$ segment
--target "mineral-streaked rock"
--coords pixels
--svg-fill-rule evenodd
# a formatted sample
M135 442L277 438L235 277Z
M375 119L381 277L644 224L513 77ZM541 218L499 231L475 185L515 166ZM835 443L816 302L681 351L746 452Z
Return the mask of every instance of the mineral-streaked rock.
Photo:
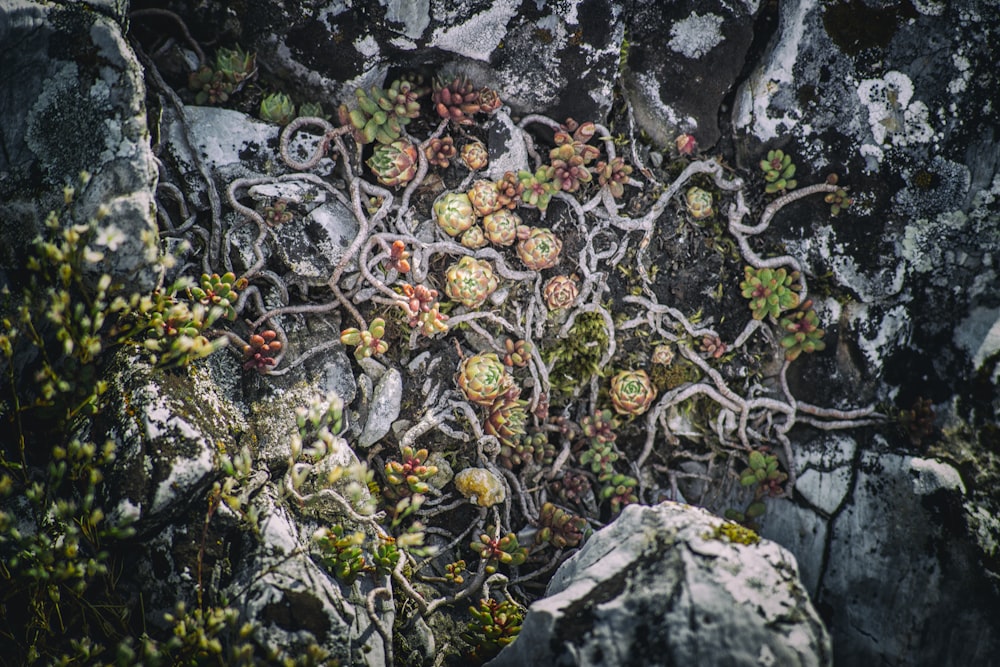
M550 581L546 597L531 605L518 639L489 664L493 667L539 665L651 666L656 665L832 665L831 641L800 580L794 556L775 543L766 541L748 545L730 542L715 529L725 522L700 508L668 502L655 506L628 505L614 523L593 535L576 555L562 565Z

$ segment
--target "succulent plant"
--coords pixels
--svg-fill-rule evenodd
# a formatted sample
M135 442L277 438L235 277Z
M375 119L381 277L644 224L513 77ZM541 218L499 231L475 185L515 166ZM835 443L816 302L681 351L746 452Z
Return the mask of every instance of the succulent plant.
M538 521L541 528L535 535L535 544L549 543L557 549L561 549L578 546L583 539L587 524L586 520L557 507L549 502L545 502L540 509Z
M353 135L358 142L366 144L375 141L381 144L388 145L400 139L402 134L402 128L420 114L420 105L416 100L427 91L409 80L397 80L392 83L388 90L373 85L368 92L361 88L356 89L357 107L349 111L345 104L338 109L339 120L342 125L349 125L353 130Z
M313 117L322 118L326 120L330 119L329 114L326 114L321 103L315 102L304 102L300 105L299 112L299 116L306 117Z
M258 334L252 335L249 340L249 344L245 345L242 350L244 358L243 365L244 370L254 369L260 372L266 372L269 367L276 364L275 355L282 349L282 344L277 338L277 333L272 330L266 330Z
M562 473L562 477L552 482L550 486L554 494L559 498L566 503L583 503L592 492L590 481L586 474L572 469L567 469Z
M476 220L475 211L467 194L458 192L447 192L435 201L433 210L437 223L441 229L450 236L456 236L473 226Z
M558 264L563 242L550 229L537 227L531 229L527 237L519 240L516 247L517 254L528 269L536 271L541 271L553 267Z
M675 139L675 145L679 154L685 156L690 156L697 150L697 142L693 136L687 133L678 135Z
M531 355L532 345L524 340L515 341L509 338L504 342L506 354L504 358L504 363L509 366L523 367L527 365Z
M704 335L699 344L701 351L713 359L719 359L726 353L727 347L720 337L712 335Z
M549 310L557 310L571 307L579 294L579 290L576 280L569 276L560 275L550 278L543 287L543 297Z
M445 292L448 297L470 308L477 308L495 291L498 285L498 281L489 262L485 260L479 260L469 256L464 256L456 263L451 265L446 271L445 275L446 279Z
M774 269L768 268L756 269L750 266L745 266L745 279L740 284L741 292L744 297L750 300L749 305L754 320L760 320L769 315L773 318L777 318L781 312L798 306L800 285L795 282L799 275L797 271L788 272L785 268Z
M361 573L368 568L361 546L364 541L364 532L347 533L342 525L336 525L329 528L322 529L315 534L314 538L320 550L320 561L337 579L347 584L353 583Z
M480 179L473 182L467 193L474 209L478 216L486 216L499 210L503 207L498 198L498 191L496 183L484 179Z
M445 577L448 581L457 585L464 583L464 578L461 574L466 571L467 565L465 559L461 559L445 565Z
M263 212L264 222L271 227L276 227L289 222L294 218L292 212L287 210L288 206L288 201L282 198L278 198L272 203L264 207Z
M582 418L580 425L582 435L592 443L604 444L609 443L613 443L616 439L616 435L614 431L617 425L613 412L608 409L604 409ZM580 463L586 463L584 460Z
M598 177L598 182L601 187L607 186L614 198L619 198L623 196L624 192L624 186L628 181L632 172L632 167L625 163L624 159L620 157L616 157L609 162L605 161L600 161L593 169L594 174Z
M778 470L779 462L776 456L761 450L753 450L749 453L748 462L748 467L741 473L740 480L741 485L745 487L758 486L760 495L765 493L772 496L778 496L782 490L781 485L788 479L788 475Z
M503 447L511 448L515 446L524 435L527 421L527 413L525 409L529 402L519 398L516 394L512 396L510 391L495 400L489 410L488 416L484 424L484 430L487 434L496 436Z
M217 274L202 274L200 287L191 287L189 291L190 297L205 306L209 307L221 308L227 320L233 321L236 317L235 305L238 298L238 294L235 288L238 282L234 273L228 272L221 277Z
M514 209L520 201L524 190L524 186L519 179L517 173L510 171L506 171L501 179L496 182L498 200L502 208Z
M490 536L496 533L495 526L487 526L486 533L480 534L477 540L472 542L469 546L484 560L488 562L485 568L487 573L491 574L497 571L497 565L503 565L515 567L524 563L527 557L527 549L520 546L515 533L508 533L504 536L495 538Z
M370 323L367 330L362 330L352 327L345 329L341 332L340 339L343 345L356 346L354 356L358 361L371 356L384 354L388 349L388 343L383 339L385 334L385 321L381 318L375 318Z
M461 245L467 248L474 249L478 249L486 246L488 241L482 229L479 225L474 225L463 233L460 239Z
M477 171L486 167L488 163L488 151L485 145L479 140L473 140L463 146L461 150L461 160L470 171Z
M829 193L824 197L824 201L831 206L831 216L837 216L843 210L847 208L853 203L853 199L848 196L845 189L839 188L835 192ZM834 186L839 181L837 174L830 174L827 178L827 183Z
M655 347L651 356L651 362L655 365L669 366L673 361L675 357L673 346L668 343L662 343Z
M615 449L612 441L592 439L587 449L582 452L580 456L580 465L589 467L592 472L599 475L607 473L613 473L614 470L613 463L618 460L619 455Z
M408 273L411 268L409 260L411 253L407 251L405 243L401 240L396 239L390 247L390 252L388 262L388 268L395 270L403 274Z
M447 331L448 327L445 323L448 317L440 312L440 303L434 303L429 310L420 313L417 318L417 324L419 325L421 334L429 338L441 332Z
M637 416L643 414L648 410L656 396L656 391L646 371L641 370L628 370L617 373L611 380L610 397L613 406L617 413Z
M266 96L262 99L259 110L261 119L267 122L275 123L282 126L286 125L296 117L296 109L294 104L289 96L281 92L277 92Z
M507 209L502 209L483 217L483 229L485 237L489 242L496 245L507 246L512 245L517 239L517 231L523 220L515 213Z
M205 65L189 76L188 86L197 92L195 101L198 105L223 103L256 71L255 56L245 52L238 46L234 51L223 47L218 49L214 67Z
M509 600L499 602L491 598L480 600L479 607L468 607L473 620L468 623L465 630L459 637L471 647L465 656L475 664L482 664L494 657L506 646L514 641L520 631L524 615L523 611Z
M449 135L442 138L431 138L424 149L425 154L430 164L446 169L450 166L450 162L458 154L453 139Z
M509 469L513 469L523 464L528 464L532 463L540 467L551 466L557 452L555 446L549 442L548 435L543 431L537 431L523 436L511 446L502 446L498 459L503 466Z
M447 83L437 78L433 84L432 100L435 110L441 118L447 119L457 124L470 125L474 123L472 116L480 112L489 113L497 109L500 104L500 100L496 92L486 88L477 90L467 78L457 77Z
M780 341L780 345L785 351L786 360L793 361L803 352L810 353L823 350L826 344L821 340L825 330L820 329L818 317L813 309L811 300L807 300L801 304L799 309L779 320L779 325L785 334Z
M593 176L587 165L599 156L599 149L587 143L594 135L596 131L596 126L590 122L577 126L573 123L575 130L572 136L567 131L557 131L554 136L556 147L550 150L550 164L554 171L553 176L559 188L568 192L576 192L583 183L588 183L592 180Z
M455 380L465 396L469 401L487 407L491 407L497 399L508 391L512 384L512 380L507 373L503 364L495 353L482 353L465 358L461 363Z
M416 450L408 446L401 448L402 462L391 460L385 463L385 474L388 485L383 492L391 499L398 499L413 494L426 494L430 488L427 480L437 474L438 470L436 466L427 464L428 450L424 449Z
M409 326L418 326L417 319L421 313L426 313L430 311L438 297L437 290L429 288L423 285L412 285L404 283L399 287L404 297L408 300L405 309L409 317Z
M687 190L685 198L688 213L695 219L703 219L714 215L713 200L711 193L697 186L693 186Z
M376 147L373 154L366 163L381 184L391 187L403 185L412 180L416 175L419 165L417 149L411 142L404 140L398 140L388 144L381 144Z
M766 183L765 193L772 194L795 188L797 184L793 177L797 169L790 156L779 149L768 151L766 160L761 160L759 164L760 168L763 172Z
M599 494L600 499L609 501L612 515L617 515L623 506L639 502L634 490L638 483L638 480L630 476L618 473L609 473L601 476L600 481L603 485Z
M516 173L520 184L523 188L521 195L521 202L527 206L534 207L544 212L547 208L553 194L559 191L559 185L554 181L555 169L550 165L540 165L534 173L527 170L521 170Z

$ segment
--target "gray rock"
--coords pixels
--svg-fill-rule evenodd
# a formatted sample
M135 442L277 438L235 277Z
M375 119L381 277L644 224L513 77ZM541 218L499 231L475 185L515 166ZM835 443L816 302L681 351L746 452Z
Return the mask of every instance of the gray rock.
M386 435L389 431L393 422L399 415L402 398L403 386L402 377L398 370L390 367L375 385L373 395L368 410L365 427L357 441L357 445L363 448L369 447Z
M364 610L365 596L376 585L366 576L349 586L340 584L310 557L312 533L317 526L291 514L270 491L262 494L255 501L260 509L260 539L235 569L233 580L227 591L234 605L241 610L241 619L252 619L256 624L254 639L263 646L295 657L313 643L329 652L330 660L339 660L341 664L373 667L387 664L381 635L372 627L370 619ZM391 628L394 612L391 606L376 599L374 604L383 623Z
M238 437L248 428L241 414L220 392L205 366L197 365L172 373L158 372L139 357L122 348L117 354L106 377L109 386L106 398L109 407L95 421L91 438L98 442L110 439L116 443L116 459L107 477L108 505L117 517L133 519L135 528L140 531L156 530L166 521L180 517L195 502L201 504L204 492L217 476L218 457L225 452L238 452Z
M13 0L0 6L0 43L6 44L0 62L4 71L18 75L6 77L0 101L4 148L0 153L0 216L5 222L5 235L0 254L0 269L22 269L26 247L40 231L48 211L61 207L64 185L77 185L76 205L71 212L76 224L92 219L100 206L107 206L108 214L99 221L98 229L107 229L122 240L94 268L136 287L149 289L156 279L150 261L156 257L156 226L153 197L157 171L149 143L141 68L115 20L80 3L57 5L20 0ZM97 3L111 15L121 19L119 3ZM78 175L85 170L93 176L85 188L78 187Z
M797 504L787 501L772 502L764 519L762 534L795 550L801 565L803 579L826 618L840 664L989 664L999 647L994 634L982 634L985 628L997 628L995 586L979 564L993 557L988 541L996 539L996 526L981 507L967 502L964 482L955 467L938 460L883 452L861 451L853 439L825 437L798 457L803 470L796 488L802 494ZM823 463L817 456L820 443L828 452ZM983 545L977 544L977 529L987 538ZM955 619L947 624L936 621L942 618Z
M691 133L705 150L715 145L721 137L718 119L723 100L737 83L754 35L753 19L758 7L758 3L696 2L665 3L641 0L635 3L628 19L628 60L622 74L622 82L639 126L660 146L670 147L677 134Z
M795 558L776 543L764 541L752 546L712 537L722 520L699 508L667 502L654 507L629 505L612 524L590 537L582 549L559 568L550 582L545 597L531 605L518 639L489 664L493 667L535 665L737 665L741 664L832 665L830 639L799 580Z

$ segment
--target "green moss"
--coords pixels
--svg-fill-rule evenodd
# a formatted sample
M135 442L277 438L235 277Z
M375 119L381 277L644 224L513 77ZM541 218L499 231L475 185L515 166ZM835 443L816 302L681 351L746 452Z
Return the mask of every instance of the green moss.
M676 359L670 364L652 364L650 371L651 379L659 392L665 392L676 388L686 383L696 382L701 375L697 367L689 361L682 359Z
M554 339L550 345L542 347L541 353L546 363L553 365L550 375L553 390L557 392L570 393L577 387L588 383L593 376L600 373L600 361L608 349L609 341L607 329L603 318L600 314L588 312L578 315L567 337Z

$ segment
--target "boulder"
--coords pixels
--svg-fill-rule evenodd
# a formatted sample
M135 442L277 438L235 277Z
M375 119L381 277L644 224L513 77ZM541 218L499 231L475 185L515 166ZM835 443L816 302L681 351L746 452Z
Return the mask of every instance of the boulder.
M656 506L627 506L613 523L591 536L580 551L563 564L551 578L545 596L531 605L517 640L490 662L491 667L538 665L729 665L752 664L793 665L831 665L832 661L830 638L799 579L795 556L775 542L759 541L754 532L723 521L702 509L666 501Z

